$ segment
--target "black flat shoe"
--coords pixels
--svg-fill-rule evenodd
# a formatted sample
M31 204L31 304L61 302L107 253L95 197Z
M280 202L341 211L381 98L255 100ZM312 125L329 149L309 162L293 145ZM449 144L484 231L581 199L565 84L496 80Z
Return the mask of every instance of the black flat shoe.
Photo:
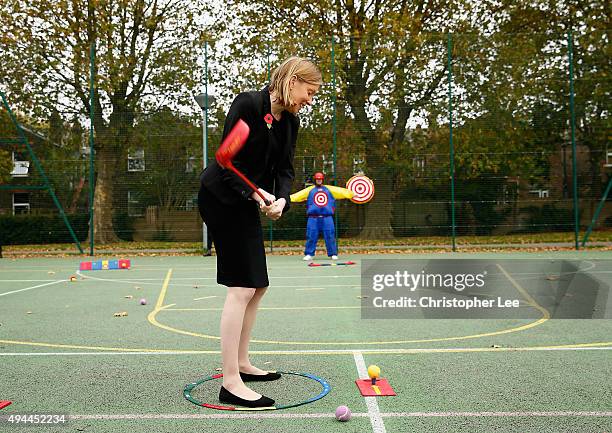
M249 400L243 399L235 395L228 391L222 386L219 395L219 402L233 404L252 408L269 407L274 405L275 401L267 397L263 396L256 400Z
M272 381L277 380L281 378L281 374L274 372L268 372L267 374L263 375L259 375L244 373L240 372L240 376L243 382L254 381Z

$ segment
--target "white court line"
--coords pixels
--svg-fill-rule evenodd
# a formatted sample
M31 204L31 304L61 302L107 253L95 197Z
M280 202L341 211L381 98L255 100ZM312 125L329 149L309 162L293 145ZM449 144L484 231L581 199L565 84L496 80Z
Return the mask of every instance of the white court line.
M12 291L3 293L0 293L0 297L5 296L11 294L17 293L34 289L51 285L69 281L70 280L57 280L59 281L55 281L43 284L30 287Z
M11 282L53 282L57 280L52 280L46 279L42 280L38 279L36 280L20 279L22 280L13 279L9 280L4 279L0 280L0 283Z
M302 307L268 307L262 306L258 307L258 311L287 311L296 310L300 311L313 310L333 310L356 309L360 309L362 306L324 306ZM215 308L166 308L162 311L223 311L223 307L217 307Z
M164 278L131 280L102 278L93 276L89 274L82 274L79 270L75 273L87 280L87 279L99 281L104 281L116 283L136 284L147 285L158 285L158 283L151 282L151 283L145 281L153 281L157 282L165 280ZM332 276L322 276L308 277L311 278L360 278L360 275L355 275L339 276L336 275ZM273 281L277 279L299 279L303 280L304 276L270 276L270 280ZM215 287L216 285L216 277L195 277L193 278L182 278L184 279L192 281L211 280L215 281ZM328 287L337 286L355 286L355 284L336 285L332 284L327 284ZM172 286L193 286L189 284L177 284L173 283ZM311 287L312 285L301 286L302 287ZM297 286L292 284L292 287L301 287ZM176 278L180 280L181 278Z
M386 429L380 411L376 397L364 397L368 410L368 414L372 427L374 433L386 433ZM368 379L368 373L362 353L358 351L354 351L353 354L360 379Z
M524 352L569 351L598 351L612 350L612 346L605 346L603 347L529 347L507 348L456 348L406 349L366 349L356 350L360 353L375 354L420 354L443 353L463 353ZM72 352L0 352L0 356L88 356L155 356L164 355L168 356L189 355L220 354L219 350L177 350L173 351L170 350L166 351L112 351ZM310 354L319 355L325 354L338 355L354 354L356 349L323 349L321 350L285 350L263 351L251 350L250 353L257 355L288 355L301 354L306 355Z
M169 419L176 420L219 419L232 419L236 418L257 419L297 419L320 418L333 418L335 414L325 413L277 413L269 412L267 413L223 413L201 414L91 414L69 415L69 420L144 420L148 419L157 420ZM505 411L468 412L449 411L447 412L399 412L379 413L380 417L413 418L450 417L519 417L523 418L536 417L612 417L612 411L519 411L513 412ZM370 413L352 413L352 417L370 417Z

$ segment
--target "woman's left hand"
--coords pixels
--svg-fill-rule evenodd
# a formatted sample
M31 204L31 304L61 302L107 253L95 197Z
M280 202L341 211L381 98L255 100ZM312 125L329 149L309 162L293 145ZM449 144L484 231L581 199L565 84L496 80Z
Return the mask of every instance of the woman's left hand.
M275 201L270 207L270 209L266 212L266 216L272 220L275 221L279 219L282 215L282 213L286 203L286 201L284 198L280 198Z

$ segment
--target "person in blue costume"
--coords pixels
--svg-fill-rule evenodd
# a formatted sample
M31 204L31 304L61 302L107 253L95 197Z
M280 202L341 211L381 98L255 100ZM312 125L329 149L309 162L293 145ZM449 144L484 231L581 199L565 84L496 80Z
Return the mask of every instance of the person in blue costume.
M314 176L315 185L304 189L291 195L291 202L300 202L306 200L306 211L308 217L306 235L306 242L303 260L308 261L312 260L315 255L316 247L319 236L322 232L324 238L328 256L333 260L338 260L338 254L335 236L335 226L334 221L335 205L336 199L350 198L355 194L347 189L323 184L324 180L324 174L318 171Z

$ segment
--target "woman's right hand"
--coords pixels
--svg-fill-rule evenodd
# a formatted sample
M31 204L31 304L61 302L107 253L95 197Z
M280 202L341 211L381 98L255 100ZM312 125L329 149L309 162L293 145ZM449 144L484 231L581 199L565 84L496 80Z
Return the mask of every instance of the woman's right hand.
M259 205L260 206L260 210L265 213L269 211L271 205L276 199L274 195L269 193L261 188L257 188L262 194L269 202L270 206L267 206L261 196L255 192L251 193L251 198L256 201Z

